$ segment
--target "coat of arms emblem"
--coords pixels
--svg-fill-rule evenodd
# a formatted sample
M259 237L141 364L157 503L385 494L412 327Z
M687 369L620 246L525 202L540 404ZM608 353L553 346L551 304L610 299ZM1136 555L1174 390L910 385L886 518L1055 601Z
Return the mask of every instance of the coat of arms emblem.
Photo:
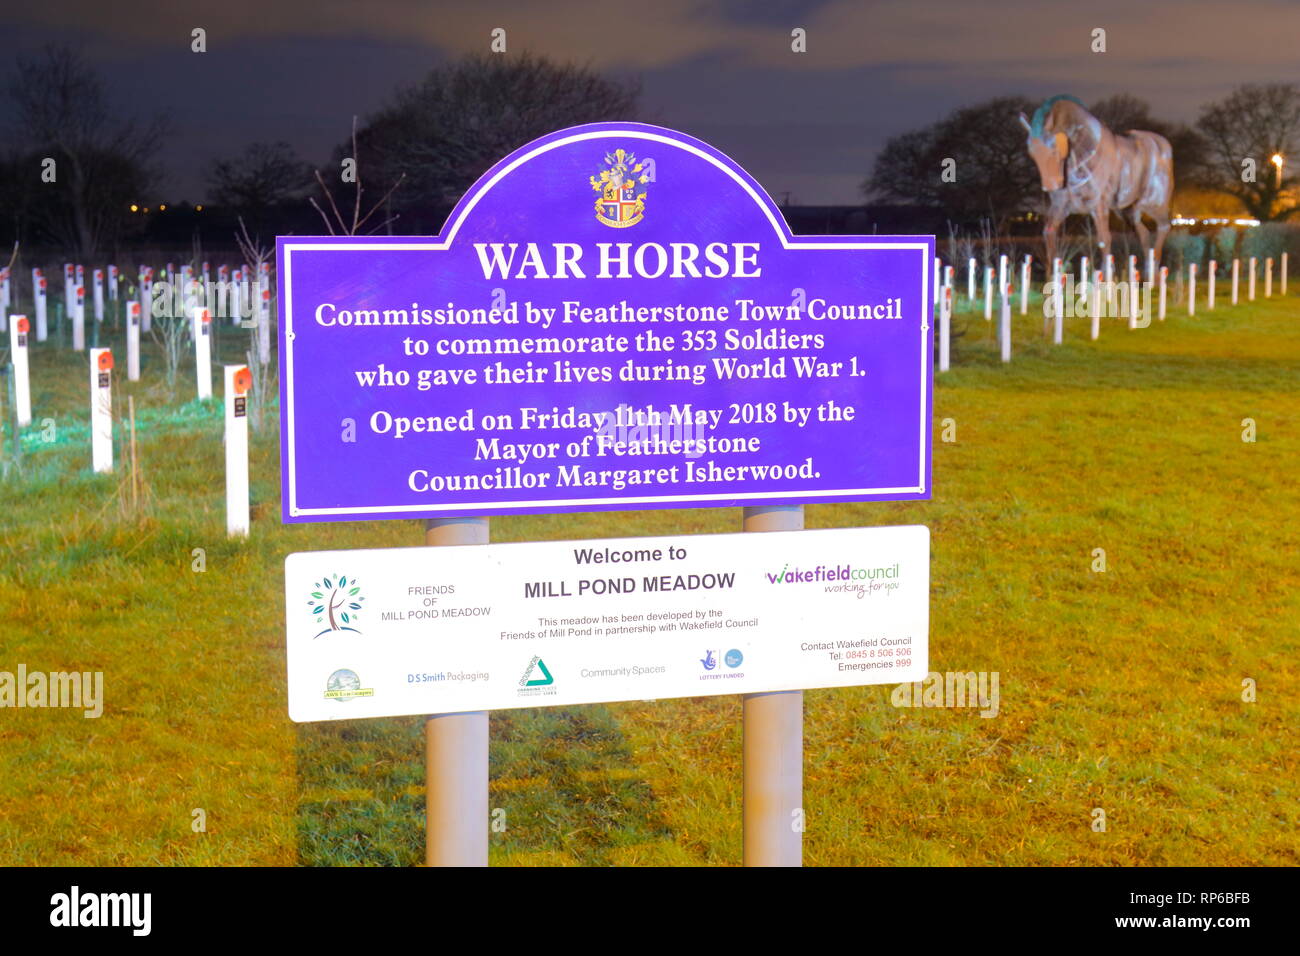
M624 228L640 222L644 215L646 191L636 192L638 185L649 181L649 177L643 170L643 163L638 162L635 156L621 148L611 153L607 153L604 158L607 168L602 170L599 177L590 177L592 188L600 194L595 203L596 218L609 227Z

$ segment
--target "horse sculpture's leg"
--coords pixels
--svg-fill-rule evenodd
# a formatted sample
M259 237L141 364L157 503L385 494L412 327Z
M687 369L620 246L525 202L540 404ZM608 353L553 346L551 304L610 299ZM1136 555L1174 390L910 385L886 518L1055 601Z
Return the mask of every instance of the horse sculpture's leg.
M1156 234L1154 255L1157 266L1161 263L1163 246L1170 229L1170 221L1167 209L1162 209L1148 212L1156 223Z
M1135 206L1130 209L1130 218L1133 224L1139 240L1145 259L1145 254L1149 247L1150 233L1142 220L1143 214L1142 210Z
M1043 233L1046 250L1046 268L1049 274L1056 256L1058 245L1058 236L1060 227L1065 218L1063 209L1057 208L1059 204L1054 201L1046 213Z
M1098 239L1098 245L1101 256L1098 261L1104 265L1104 256L1111 252L1111 235L1109 223L1109 210L1104 204L1093 209L1091 213Z

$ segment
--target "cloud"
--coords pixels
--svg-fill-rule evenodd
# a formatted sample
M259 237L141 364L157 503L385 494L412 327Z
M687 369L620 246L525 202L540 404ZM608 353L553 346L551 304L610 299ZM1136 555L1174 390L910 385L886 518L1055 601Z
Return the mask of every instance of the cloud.
M145 112L156 107L178 117L177 178L193 193L197 165L214 152L233 152L255 139L289 139L317 161L345 134L350 115L375 110L396 86L416 82L428 68L465 53L487 51L492 28L505 27L511 53L525 50L644 78L644 118L694 133L729 150L773 191L791 190L807 201L852 201L877 149L892 135L933 122L956 107L1012 92L1034 97L1069 91L1087 101L1123 91L1145 98L1162 119L1192 120L1200 106L1245 82L1300 82L1293 37L1300 35L1300 6L1278 0L1150 0L1142 4L1101 0L1082 5L1009 0L987 5L961 0L611 0L596 4L586 0L438 0L210 0L191 6L163 0L106 4L99 0L47 0L10 11L0 37L0 59L53 38L84 40L111 83ZM190 29L206 28L209 53L190 54ZM807 29L808 53L790 52L790 29ZM1091 30L1107 29L1107 53L1091 53Z

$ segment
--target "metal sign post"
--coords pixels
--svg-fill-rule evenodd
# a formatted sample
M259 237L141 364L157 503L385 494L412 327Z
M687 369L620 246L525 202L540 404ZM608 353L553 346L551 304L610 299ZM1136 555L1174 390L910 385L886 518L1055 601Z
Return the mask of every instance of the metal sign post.
M429 715L425 725L426 786L426 866L488 866L488 790L489 720L487 711ZM426 520L426 545L487 545L489 538L489 519L485 517L446 517Z
M802 835L804 828L802 796L803 728L803 692L799 690L744 695L743 702L743 814L744 866L802 866ZM804 507L745 507L743 522L744 532L798 531L804 528Z

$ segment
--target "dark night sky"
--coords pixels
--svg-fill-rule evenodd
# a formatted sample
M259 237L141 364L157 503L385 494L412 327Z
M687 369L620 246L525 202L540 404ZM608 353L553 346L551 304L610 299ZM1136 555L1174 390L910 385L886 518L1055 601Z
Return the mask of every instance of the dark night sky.
M163 159L169 177L160 199L203 199L203 167L212 157L235 154L252 141L286 139L316 164L346 135L353 112L365 117L397 86L414 82L430 67L471 51L486 51L492 27L506 28L511 53L525 49L643 79L643 118L701 137L734 157L777 197L789 190L795 203L859 202L858 187L879 147L891 135L936 120L954 107L1008 92L1040 97L1068 91L1085 100L1127 91L1149 100L1157 117L1191 121L1200 105L1245 82L1300 82L1300 4L1286 0L1201 0L1065 3L1017 0L982 3L947 0L804 0L692 2L688 0L537 2L373 0L215 0L201 3L83 0L6 1L0 17L0 64L53 40L81 45L123 108L168 115L173 129ZM791 54L789 35L794 26L808 30L808 54ZM190 53L190 30L207 29L208 53ZM1108 53L1090 52L1092 28L1106 28Z

